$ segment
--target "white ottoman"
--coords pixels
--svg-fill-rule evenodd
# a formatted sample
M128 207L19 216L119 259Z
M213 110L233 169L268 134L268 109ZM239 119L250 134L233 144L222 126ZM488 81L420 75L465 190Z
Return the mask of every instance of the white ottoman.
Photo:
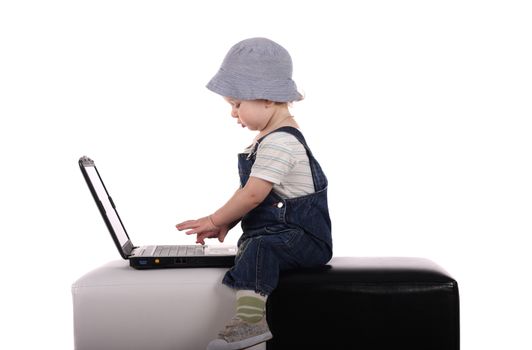
M205 349L210 340L214 339L218 332L235 313L235 299L234 292L220 283L227 269L221 268L170 269L150 270L136 270L130 267L127 261L120 260L110 262L88 273L77 280L72 286L74 321L74 338L76 350L111 350L115 349L142 350L198 350ZM265 344L259 344L253 350L266 349Z

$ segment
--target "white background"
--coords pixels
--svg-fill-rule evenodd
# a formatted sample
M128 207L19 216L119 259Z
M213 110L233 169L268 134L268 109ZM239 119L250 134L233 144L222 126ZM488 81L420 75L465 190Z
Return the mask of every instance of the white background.
M530 245L524 241L531 232L532 194L532 104L532 11L526 1L370 1L364 2L260 1L4 1L0 3L0 232L2 240L1 299L2 342L16 348L73 349L71 284L84 273L119 257L76 164L80 155L94 158L135 244L194 242L173 228L177 222L208 214L222 204L237 187L236 154L251 141L253 133L238 127L223 99L204 88L231 45L247 37L266 36L288 48L294 61L294 78L306 98L291 109L330 180L330 207L334 228L335 256L417 256L432 259L450 272L460 282L462 349L531 349ZM236 242L238 230L227 241Z

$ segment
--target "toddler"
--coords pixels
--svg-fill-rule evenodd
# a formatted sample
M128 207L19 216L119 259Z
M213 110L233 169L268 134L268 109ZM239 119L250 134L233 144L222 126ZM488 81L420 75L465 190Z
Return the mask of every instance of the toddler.
M241 349L252 346L272 338L266 319L266 300L278 284L280 271L305 267L314 267L326 264L332 256L331 224L327 204L327 180L319 164L313 156L294 118L289 112L289 103L303 99L292 79L292 61L288 52L280 45L266 38L251 38L238 43L229 50L218 72L207 84L207 88L222 96L231 107L231 115L242 127L258 132L252 144L240 155L238 164L241 186L224 205L212 214L196 220L189 220L175 226L180 230L188 230L186 234L197 234L197 243L205 244L205 238L217 238L222 243L230 229L240 221L243 233L238 242L238 250L234 265L224 276L223 283L236 291L237 305L235 316L220 333L218 338L209 343L208 350Z

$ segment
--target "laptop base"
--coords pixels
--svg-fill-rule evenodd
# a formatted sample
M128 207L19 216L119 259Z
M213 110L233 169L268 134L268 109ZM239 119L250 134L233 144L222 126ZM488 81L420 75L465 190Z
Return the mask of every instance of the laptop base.
M175 268L204 267L214 267L229 268L234 265L235 256L219 256L215 259L211 256L198 257L197 255L192 257L133 257L129 258L130 266L136 269L152 269Z

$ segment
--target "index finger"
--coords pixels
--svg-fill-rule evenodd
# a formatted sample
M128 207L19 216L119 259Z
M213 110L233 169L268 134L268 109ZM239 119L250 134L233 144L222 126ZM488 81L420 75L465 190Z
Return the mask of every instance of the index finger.
M199 225L197 225L197 220L187 220L187 221L177 224L176 227L179 230L181 230L195 228Z

